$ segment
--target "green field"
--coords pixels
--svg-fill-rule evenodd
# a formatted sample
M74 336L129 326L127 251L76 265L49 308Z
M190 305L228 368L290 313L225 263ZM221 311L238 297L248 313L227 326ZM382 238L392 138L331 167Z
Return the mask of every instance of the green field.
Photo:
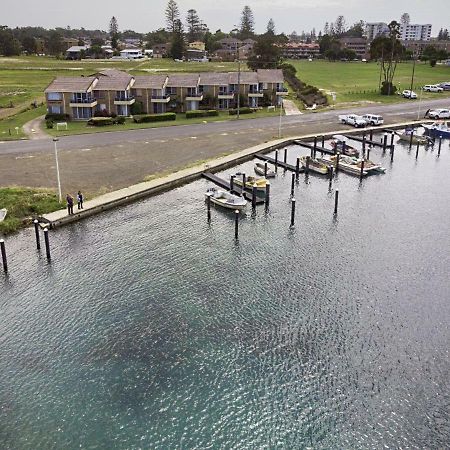
M403 101L399 96L383 96L378 93L380 74L380 66L375 62L366 63L358 62L332 62L317 60L311 62L307 60L292 60L288 61L297 68L297 75L302 81L315 86L328 92L336 92L336 104L352 102L370 101L388 103ZM414 89L419 96L421 86L428 84L434 84L450 80L450 66L437 65L433 68L427 63L417 63L415 67ZM413 65L412 61L398 64L394 80L395 85L400 91L410 88ZM422 98L439 98L444 95L449 96L450 92L444 93L424 93Z

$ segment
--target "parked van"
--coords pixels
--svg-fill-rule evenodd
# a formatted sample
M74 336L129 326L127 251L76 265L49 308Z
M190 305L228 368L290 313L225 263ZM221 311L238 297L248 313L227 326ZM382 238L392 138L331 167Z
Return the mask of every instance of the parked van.
M363 118L369 125L374 126L382 125L384 122L383 116L371 114L365 114L367 115L363 115Z

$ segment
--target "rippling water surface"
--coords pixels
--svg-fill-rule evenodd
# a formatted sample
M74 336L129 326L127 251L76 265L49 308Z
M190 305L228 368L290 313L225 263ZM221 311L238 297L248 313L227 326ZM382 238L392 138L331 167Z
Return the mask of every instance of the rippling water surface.
M6 449L115 448L189 449L410 448L447 448L450 444L449 406L450 402L449 324L450 310L450 150L446 141L438 159L437 148L410 152L398 144L393 165L379 148L371 151L371 159L382 161L388 173L363 180L340 173L331 187L325 178L301 175L296 190L297 207L295 228L290 229L290 174L282 171L272 183L270 210L259 207L254 215L249 207L240 222L240 240L234 241L233 215L213 208L211 224L207 223L203 194L209 184L204 180L50 233L53 263L35 251L32 229L7 240L10 272L7 278L0 274L0 443ZM340 189L339 214L333 218L334 191ZM288 154L291 162L304 151L294 146ZM252 162L237 167L251 174Z

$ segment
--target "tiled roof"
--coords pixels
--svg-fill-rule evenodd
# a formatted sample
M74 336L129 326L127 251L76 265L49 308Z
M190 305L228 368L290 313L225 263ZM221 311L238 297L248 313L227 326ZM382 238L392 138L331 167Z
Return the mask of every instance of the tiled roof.
M257 69L257 74L259 82L264 83L282 83L284 80L283 74L281 69Z
M199 74L192 74L186 73L184 74L176 74L170 75L168 80L167 87L197 87L199 80Z
M162 89L166 81L167 77L166 75L154 75L152 76L135 76L135 82L132 88L139 89Z
M53 80L47 88L45 89L45 93L50 92L85 92L89 89L96 78L94 77L61 77Z
M240 84L257 84L258 82L258 77L256 72L241 72L240 79ZM238 84L238 73L236 72L231 72L233 73L229 73L229 84Z
M230 74L226 73L205 72L200 74L200 85L206 85L213 86L211 85L221 86L228 85L229 83L229 75Z

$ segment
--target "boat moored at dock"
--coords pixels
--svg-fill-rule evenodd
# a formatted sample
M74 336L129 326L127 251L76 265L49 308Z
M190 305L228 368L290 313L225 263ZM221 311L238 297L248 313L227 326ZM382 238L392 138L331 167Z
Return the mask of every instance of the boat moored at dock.
M325 175L327 174L329 169L327 164L326 164L322 162L317 159L311 158L308 156L301 156L300 158L300 162L302 166L302 167L306 168L308 166L309 170L313 172ZM309 159L309 162L306 161Z
M425 134L433 138L450 138L450 127L449 122L435 122L431 124L422 124L422 126L425 130Z
M359 157L359 151L355 148L347 144L347 140L345 136L341 135L335 135L334 134L333 139L331 142L331 146L335 153L339 152L344 155L355 157Z
M268 180L265 178L259 178L252 176L246 176L245 181L245 189L250 190L252 190L255 184L256 184L257 188L257 191L265 191ZM239 173L235 173L234 183L237 185L241 187L243 186L243 174Z
M205 198L210 198L211 202L217 205L228 209L237 210L242 210L246 206L247 202L244 198L230 193L224 190L219 189L212 187L207 190L205 194Z
M261 176L265 176L267 178L272 178L276 176L276 172L268 166L267 169L267 173L265 173L265 163L256 162L254 168L255 173Z

